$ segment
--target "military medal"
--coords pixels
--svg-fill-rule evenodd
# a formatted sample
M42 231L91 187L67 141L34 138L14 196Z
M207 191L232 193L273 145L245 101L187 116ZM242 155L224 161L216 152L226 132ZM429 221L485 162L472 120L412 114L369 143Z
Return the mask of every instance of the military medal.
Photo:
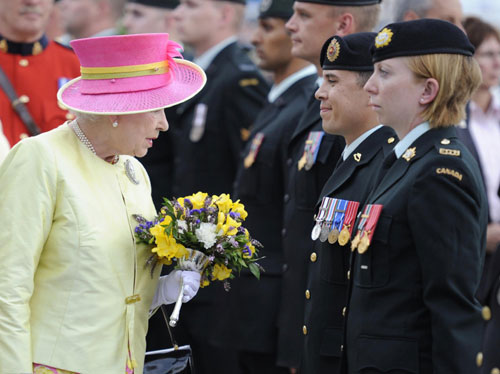
M339 200L337 199L331 199L331 203L327 208L327 212L326 219L323 225L322 230L320 237L320 241L324 242L328 239L332 222L333 222L333 218L335 211L337 205Z
M368 218L369 218L369 213L371 209L371 205L369 204L367 205L366 205L362 213L361 214L360 220L357 226L357 233L354 239L351 244L351 250L353 251L357 249L360 243L363 233L364 228Z
M139 179L138 181L132 162L128 158L125 162L125 171L127 176L132 183L138 185L139 183Z
M246 168L250 168L253 164L255 161L261 145L265 137L263 133L259 132L255 136L252 140L252 141L249 152L248 153L244 160L244 167Z
M306 156L304 153L298 162L298 170L301 171L304 167L306 163Z
M328 242L331 244L335 244L337 241L339 236L339 232L337 228L335 228L329 233L328 238Z
M324 133L323 131L312 131L309 135L308 139L306 143L309 143L308 151L306 155L306 160L305 169L310 170L314 166L319 150Z
M365 209L365 213L368 217L366 221L362 232L361 233L361 239L359 244L357 248L359 253L362 254L366 252L371 243L375 230L378 221L382 210L383 206L379 204L374 204L372 205L367 205L367 209Z
M311 234L311 238L313 241L317 240L320 236L322 228L322 223L326 215L328 207L329 207L332 201L332 199L328 197L324 196L322 200L317 217L316 218L316 223L312 230Z
M340 231L338 239L339 245L344 246L347 244L351 237L352 232L354 225L355 218L359 207L359 202L349 201L347 205L346 212L344 217L343 226L342 230Z
M348 205L348 201L339 199L335 211L335 215L333 221L332 229L328 237L329 244L334 244L337 242L340 231L344 221L346 209Z
M355 237L351 243L351 251L355 251L358 245L359 245L360 239L360 233L358 232Z

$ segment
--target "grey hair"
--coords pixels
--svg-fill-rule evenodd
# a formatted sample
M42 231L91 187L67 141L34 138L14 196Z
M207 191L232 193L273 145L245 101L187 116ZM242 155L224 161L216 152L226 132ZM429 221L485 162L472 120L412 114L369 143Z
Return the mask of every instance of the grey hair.
M424 18L428 11L432 8L433 4L433 0L398 0L398 5L397 5L395 14L396 16L396 22L404 21L404 17L407 12L411 10L415 12L420 18Z
M73 112L73 113L76 117L77 121L80 120L85 123L91 123L100 122L103 116L104 117L106 116L104 115L93 114L77 112Z

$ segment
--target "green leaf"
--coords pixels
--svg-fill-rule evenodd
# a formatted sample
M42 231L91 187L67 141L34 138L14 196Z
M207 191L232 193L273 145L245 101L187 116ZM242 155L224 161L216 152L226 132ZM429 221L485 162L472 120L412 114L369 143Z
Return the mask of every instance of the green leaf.
M258 279L260 280L260 271L258 266L254 263L250 263L249 265L249 269L254 276Z

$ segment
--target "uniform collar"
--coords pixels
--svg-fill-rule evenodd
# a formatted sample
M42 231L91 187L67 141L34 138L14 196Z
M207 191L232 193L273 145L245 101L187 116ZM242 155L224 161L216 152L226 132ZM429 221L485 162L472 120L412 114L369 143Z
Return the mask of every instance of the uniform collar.
M222 50L231 44L238 40L236 36L231 36L212 47L201 55L195 58L193 61L206 71L212 62Z
M314 65L310 65L290 75L277 85L273 85L270 90L268 94L268 100L271 104L286 91L295 83L301 79L305 77L313 75L318 73Z
M400 140L394 148L394 151L398 159L403 155L408 147L423 134L430 130L430 126L429 122L423 122L410 131L404 138Z
M360 136L350 144L346 146L342 154L343 160L345 161L350 155L354 150L356 150L359 145L373 133L384 126L380 124L376 126L367 131Z
M18 54L24 56L36 55L41 53L47 46L49 42L48 38L44 34L39 40L32 43L24 43L14 42L7 39L0 35L0 51L4 53L14 54Z

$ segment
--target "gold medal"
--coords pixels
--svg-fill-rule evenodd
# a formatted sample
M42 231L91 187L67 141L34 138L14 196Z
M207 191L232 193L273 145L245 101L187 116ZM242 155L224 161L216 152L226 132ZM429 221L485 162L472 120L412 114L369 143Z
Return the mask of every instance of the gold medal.
M251 167L255 161L255 159L252 153L250 153L245 157L244 162L244 167L247 168L247 169Z
M358 246L358 253L362 254L365 253L368 248L370 244L370 241L368 237L369 236L366 232L365 235L362 237L360 242Z
M351 251L354 251L357 247L359 245L360 239L360 233L358 232L355 237L351 243Z
M298 162L298 169L299 171L303 169L306 164L307 160L306 156L304 153L303 155L299 161Z
M338 239L338 241L341 246L345 246L348 242L350 238L350 234L349 230L347 226L344 226L344 227L340 233Z
M337 228L335 228L329 233L328 238L328 242L331 244L335 244L337 241L339 237L339 232Z

